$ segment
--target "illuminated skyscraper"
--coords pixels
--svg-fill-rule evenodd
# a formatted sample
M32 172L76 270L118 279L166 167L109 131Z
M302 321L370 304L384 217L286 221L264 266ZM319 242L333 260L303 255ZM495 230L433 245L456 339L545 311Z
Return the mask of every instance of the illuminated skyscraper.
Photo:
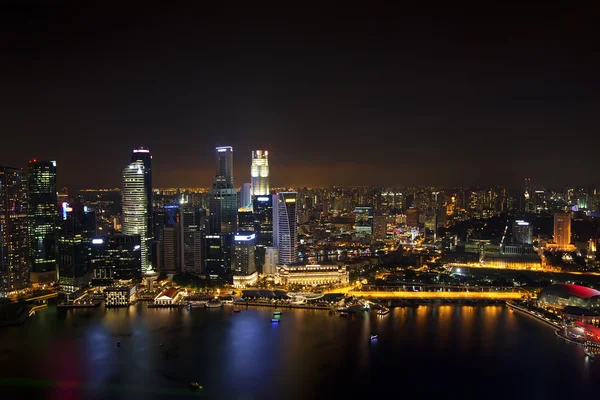
M153 218L153 202L152 179L152 158L149 148L139 147L133 149L131 158L131 162L140 161L144 164L144 184L146 196L148 215L147 219L148 231L148 237L150 240L154 233Z
M279 252L279 263L287 265L298 262L298 252L296 214L296 208L297 192L281 192L273 195L273 234L274 246L278 248Z
M0 296L5 296L11 292L25 287L29 281L28 248L28 220L27 211L28 201L27 180L26 173L18 168L0 167Z
M35 282L56 280L57 251L58 229L58 216L56 174L56 161L43 161L31 160L28 167L28 185L29 195L28 218L29 250L29 259L31 280Z
M255 257L256 233L242 233L234 236L233 247L232 268L235 275L249 275L256 272Z
M238 209L237 192L233 185L232 166L232 146L216 147L217 169L216 174L213 180L213 185L209 192L210 197L209 212L210 210L209 230L211 234L215 234L228 233L232 234L237 232L237 213Z
M517 220L513 222L512 230L513 242L517 244L532 244L532 227L528 222L521 220Z
M148 207L145 168L143 161L139 160L131 163L123 170L122 179L122 188L121 192L122 200L122 230L124 235L136 235L140 237L141 249L141 258L142 274L153 273L151 261L152 238L148 228L148 216L149 212Z
M250 183L244 183L241 188L240 191L240 208L252 209L251 192L251 187Z
M202 240L203 233L201 229L203 217L202 212L189 205L184 205L181 209L181 223L182 267L183 272L199 275L203 272L202 247Z
M564 213L558 212L554 214L554 241L560 249L564 249L568 248L571 242L571 218L570 213Z
M360 233L373 234L373 207L369 206L357 206L353 212L355 216L355 229L356 233Z
M269 195L270 188L269 187L269 174L268 151L264 150L257 150L252 151L251 180L252 196L264 196Z

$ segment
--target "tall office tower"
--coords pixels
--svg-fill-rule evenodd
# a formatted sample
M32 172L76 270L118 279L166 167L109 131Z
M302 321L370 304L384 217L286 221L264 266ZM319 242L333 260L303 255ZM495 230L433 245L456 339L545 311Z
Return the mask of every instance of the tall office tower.
M259 196L254 198L253 204L254 226L255 226L254 231L258 233L257 243L258 245L267 247L273 245L273 196L269 195L267 196Z
M373 234L373 207L369 206L360 206L355 208L353 212L355 215L355 229L356 233L360 233Z
M240 208L245 208L250 209L252 208L251 193L251 187L250 183L244 183L241 188L240 191Z
M532 227L529 222L522 220L514 220L512 227L512 232L513 242L517 244L527 244L532 245Z
M203 232L201 231L202 219L201 211L196 210L192 205L184 205L181 209L181 217L182 257L182 268L183 272L199 275L203 273L202 246L202 238Z
M233 187L232 164L232 149L229 145L225 147L217 147L216 151L217 165L217 171L212 187L209 191L210 197L210 202L209 206L210 212L209 230L211 234L233 233L237 232L237 212L238 208L237 195L237 190Z
M418 226L419 222L419 212L417 209L411 207L411 208L407 209L406 211L406 215L407 223L406 221L407 226L413 227Z
M175 274L180 271L181 250L182 248L181 243L180 226L178 222L177 223L164 227L162 245L163 259L163 263L161 271L168 274Z
M91 250L90 246L96 230L96 222L95 213L81 203L74 203L65 207L66 215L61 218L59 235L58 240L58 267L57 271L58 281L61 287L61 292L74 292L88 285L90 281L90 277L88 273L89 258Z
M298 262L298 251L296 213L296 204L297 192L279 192L273 196L273 232L274 246L279 249L279 260L280 264L289 265Z
M250 209L244 208L240 208L238 211L238 232L251 232L255 231L255 222L254 213Z
M377 240L385 240L387 235L387 220L385 216L374 216L373 219L373 237Z
M144 166L144 187L146 194L147 207L148 213L147 221L149 235L153 233L153 202L152 179L152 158L149 148L138 147L133 149L131 157L131 162L141 161Z
M239 234L234 237L232 267L234 274L239 275L249 275L256 272L255 257L256 233L252 233L250 234Z
M89 270L92 274L92 284L100 286L106 286L120 280L134 280L139 281L142 277L141 254L141 240L139 235L130 236L126 235L117 234L109 236L93 238L90 245L91 246Z
M27 178L26 173L21 169L0 166L0 297L4 297L12 292L26 287L29 281L28 248L28 215L27 211L28 201Z
M558 212L554 214L554 241L558 246L559 248L564 249L568 248L571 242L571 217L569 213Z
M527 212L532 212L534 211L533 194L533 190L531 186L531 178L525 178L524 183L524 189L523 193L524 199L524 211Z
M57 250L58 228L57 230L58 218L56 172L56 161L43 161L31 160L28 166L28 185L29 195L28 218L29 252L30 274L32 282L56 281Z
M226 265L226 261L224 251L224 241L222 235L205 235L204 239L205 247L204 245L205 253L205 272L211 276L221 276L227 274L229 270Z
M256 150L252 151L251 180L252 196L268 196L270 191L269 182L269 174L268 151L264 150Z
M142 161L137 160L131 163L123 170L122 179L122 188L121 192L122 200L122 231L124 235L133 236L137 235L140 236L141 246L141 258L142 274L152 274L153 272L151 261L152 238L150 232L148 232L148 211L146 176L144 171L145 167Z
M275 247L265 247L265 259L263 267L263 275L275 275L277 271L277 266L279 263L279 250Z

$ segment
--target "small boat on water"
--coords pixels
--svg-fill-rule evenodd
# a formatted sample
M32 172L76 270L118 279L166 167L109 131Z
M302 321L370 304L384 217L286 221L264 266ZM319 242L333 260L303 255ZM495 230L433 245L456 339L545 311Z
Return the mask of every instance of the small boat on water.
M190 385L191 388L196 389L202 389L203 387L196 382L191 382Z
M280 315L283 313L279 311L276 311L272 314L275 315Z
M272 322L275 323L279 323L280 321L281 316L281 312L274 312L273 316L272 317Z
M242 311L238 309L235 309L234 308L233 313L239 313Z
M342 317L346 318L350 315L346 312L342 311L343 312L340 312L339 316Z
M370 335L370 341L373 341L377 339L378 337L378 335Z
M584 352L585 356L586 356L590 358L595 358L596 354L587 350L584 350Z

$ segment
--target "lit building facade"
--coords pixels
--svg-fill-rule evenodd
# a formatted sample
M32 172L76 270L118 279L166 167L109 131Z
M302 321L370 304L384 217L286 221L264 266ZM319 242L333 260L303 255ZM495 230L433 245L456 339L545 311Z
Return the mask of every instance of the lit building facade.
M36 282L56 280L57 251L58 229L58 216L56 174L56 162L32 160L28 166L28 185L29 195L28 218L29 252L30 274L32 281Z
M240 208L246 208L251 209L252 207L251 194L251 184L249 183L244 183L241 188L240 191Z
M275 247L265 247L265 259L263 267L263 275L275 275L277 272L277 267L279 264L279 250Z
M568 249L571 242L571 218L570 213L560 213L558 212L554 214L554 242L558 248L563 249Z
M153 272L151 261L152 237L148 229L149 227L148 222L149 214L147 197L146 178L144 171L145 167L143 162L138 160L131 163L123 170L122 179L122 188L121 192L122 200L122 231L124 235L133 236L139 236L141 241L141 265L143 274L148 274Z
M298 262L298 243L296 217L296 208L297 192L281 192L273 195L273 232L274 246L279 249L279 263L289 265Z
M202 239L203 233L200 229L202 224L203 216L201 212L190 205L184 205L181 210L181 220L180 225L182 228L181 237L182 235L182 268L183 272L199 275L203 273L202 246Z
M205 262L205 270L207 274L215 276L221 276L228 273L224 251L225 251L223 237L220 235L209 235L204 236Z
M89 269L92 275L92 282L96 285L108 285L120 280L131 280L140 281L142 273L141 264L141 241L139 236L115 235L93 238L90 243L91 251Z
M349 283L349 274L345 266L340 267L336 265L313 265L291 266L285 265L278 268L279 279L283 285L291 285L293 284L311 286L322 285L339 284L341 285Z
M256 235L255 233L248 233L235 235L233 245L232 269L235 275L249 275L256 272L255 257Z
M273 196L269 195L267 196L259 196L254 198L253 203L253 210L255 230L258 233L257 244L261 246L273 246Z
M27 212L28 202L27 179L26 173L18 168L0 167L0 297L5 296L15 291L26 287L29 281L28 249L28 216Z
M238 206L237 191L234 187L233 174L232 176L233 164L233 151L231 146L216 147L217 172L213 180L212 188L209 191L210 200L209 201L209 233L214 234L220 234L227 233L232 234L237 232L237 214Z
M367 206L360 206L355 208L353 212L355 216L355 232L360 233L373 234L373 207Z
M519 244L532 244L532 227L528 222L521 220L517 220L513 222L512 228L513 242Z
M252 196L267 196L270 194L269 179L269 174L268 151L264 150L256 150L252 152L251 177L251 184Z
M149 149L144 147L138 147L133 149L131 158L131 162L141 161L144 166L143 172L144 178L144 187L146 195L146 201L147 205L146 208L148 213L147 218L147 238L151 240L153 235L153 201L152 178L152 156Z
M137 288L136 284L131 286L119 286L109 287L104 290L104 294L105 304L106 307L127 307L132 304L137 300Z

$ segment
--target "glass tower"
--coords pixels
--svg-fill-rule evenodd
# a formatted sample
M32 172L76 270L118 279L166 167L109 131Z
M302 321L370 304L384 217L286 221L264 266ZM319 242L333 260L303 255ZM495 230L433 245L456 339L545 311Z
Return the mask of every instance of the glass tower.
M45 274L55 274L57 262L58 219L56 173L56 162L32 160L28 166L28 183L29 197L28 216L29 254L30 272L33 280L55 279Z
M148 230L148 219L149 212L148 207L145 168L143 161L138 160L131 163L123 170L122 179L122 228L123 234L131 236L136 235L140 237L141 249L141 265L143 274L153 273L151 262L152 239Z
M264 150L256 150L252 152L251 175L251 188L253 196L264 196L269 195L270 188L269 187L269 174L268 151Z
M0 296L4 296L16 290L24 288L29 283L28 249L28 218L27 213L28 197L26 173L20 169L0 166Z
M232 146L216 147L217 170L212 187L209 192L210 198L209 210L210 209L209 233L214 234L228 233L232 234L237 232L237 213L238 209L237 192L233 185L232 166Z
M296 221L296 208L297 192L281 192L273 195L273 234L274 246L278 248L279 252L279 260L280 264L288 265L296 263L298 260L297 228Z

